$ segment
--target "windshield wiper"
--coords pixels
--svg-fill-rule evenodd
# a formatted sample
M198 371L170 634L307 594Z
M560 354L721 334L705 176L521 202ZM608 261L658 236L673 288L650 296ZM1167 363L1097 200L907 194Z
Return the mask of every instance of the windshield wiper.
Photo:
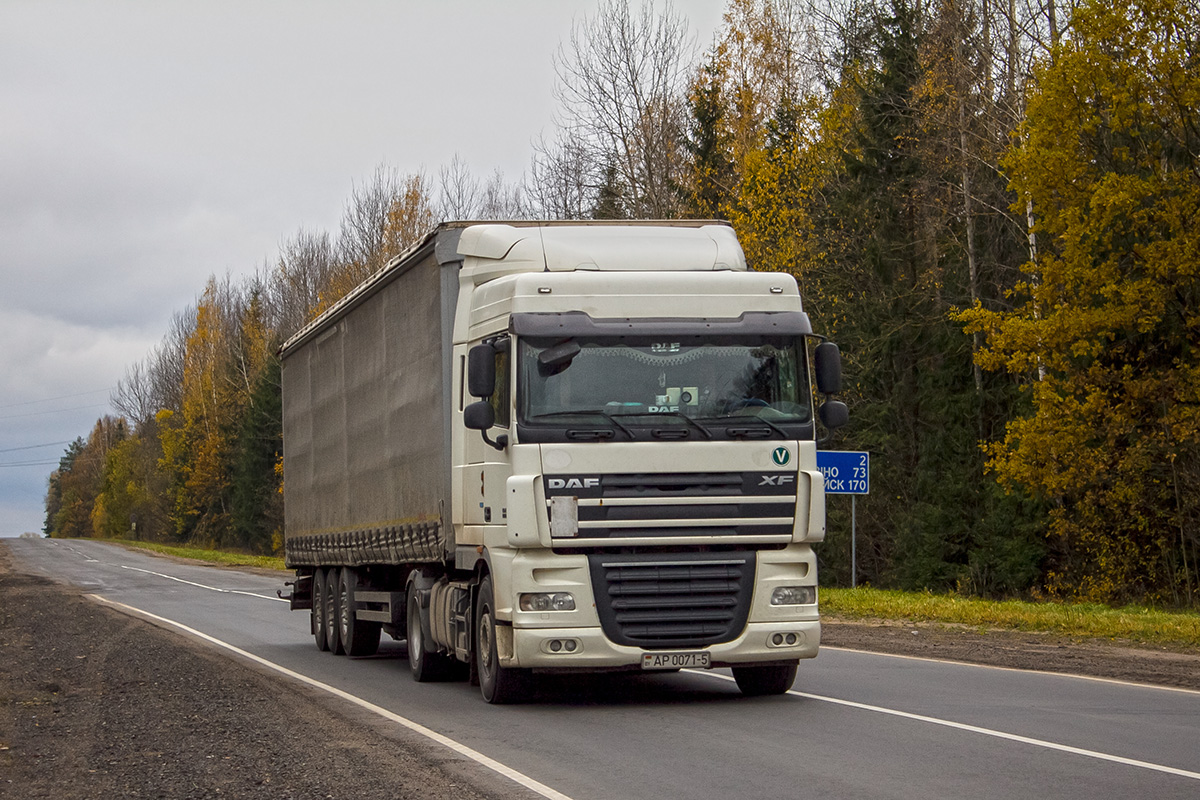
M613 415L606 411L599 409L584 409L580 410L567 410L531 415L530 420L542 419L566 416L585 415L601 416L609 421L617 428L627 435L631 440L635 438L631 430L616 419Z
M680 411L657 411L655 412L643 411L641 412L626 412L612 416L619 416L623 417L636 416L649 416L656 417L667 416L678 417L701 432L706 438L711 439L713 435L710 430L695 420Z
M708 417L704 418L707 422L734 423L732 422L760 423L777 433L785 439L792 438L788 431L767 419L761 416L755 415L738 417L731 416L715 417Z

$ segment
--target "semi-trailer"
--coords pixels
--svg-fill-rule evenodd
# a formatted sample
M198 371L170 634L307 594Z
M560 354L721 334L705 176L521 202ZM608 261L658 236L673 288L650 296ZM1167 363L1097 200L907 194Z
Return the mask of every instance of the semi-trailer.
M791 688L800 659L816 656L820 641L815 544L825 533L824 491L816 461L817 441L847 420L846 406L831 397L841 386L837 346L813 333L793 276L750 270L732 227L712 221L580 222L443 223L289 339L281 348L284 446L285 561L295 572L291 608L310 610L310 627L318 648L355 657L376 652L383 633L406 642L411 673L418 682L459 678L477 682L488 703L519 702L540 673L729 667L743 694L779 694Z

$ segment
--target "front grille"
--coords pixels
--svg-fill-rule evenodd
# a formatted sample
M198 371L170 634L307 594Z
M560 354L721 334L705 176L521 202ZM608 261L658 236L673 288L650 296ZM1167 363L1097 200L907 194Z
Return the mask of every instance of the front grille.
M617 644L650 648L705 646L733 640L744 630L753 592L755 560L753 552L732 552L719 554L633 555L590 554L589 563L599 618L606 635Z

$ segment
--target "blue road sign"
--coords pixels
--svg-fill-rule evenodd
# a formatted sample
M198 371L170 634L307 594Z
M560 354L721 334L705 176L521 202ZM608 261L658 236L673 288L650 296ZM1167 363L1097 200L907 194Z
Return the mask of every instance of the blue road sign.
M817 466L824 476L825 493L863 495L869 494L869 453L853 451L819 451L817 453Z

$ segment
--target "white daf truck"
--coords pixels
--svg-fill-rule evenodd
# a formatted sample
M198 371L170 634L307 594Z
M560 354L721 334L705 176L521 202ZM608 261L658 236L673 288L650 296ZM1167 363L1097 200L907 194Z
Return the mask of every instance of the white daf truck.
M818 437L846 422L846 406L827 397L840 389L838 348L813 334L791 275L750 271L732 228L717 222L444 223L289 340L281 349L284 435L285 556L295 574L291 607L311 609L311 630L319 648L353 656L376 652L382 632L406 643L415 680L470 679L492 704L519 701L540 673L729 668L745 695L782 694L793 684L799 660L817 655L820 636L814 544L825 535L824 492L816 457Z

